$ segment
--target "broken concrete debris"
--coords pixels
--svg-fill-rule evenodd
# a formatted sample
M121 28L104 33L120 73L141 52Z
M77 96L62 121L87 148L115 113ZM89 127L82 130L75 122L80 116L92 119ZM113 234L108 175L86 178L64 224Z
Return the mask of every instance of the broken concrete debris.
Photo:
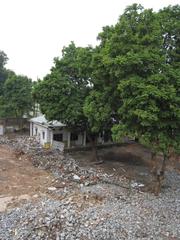
M57 149L45 149L41 147L33 137L22 136L11 139L6 137L0 138L0 144L6 144L15 150L17 155L20 159L21 154L27 154L31 162L32 160L33 165L39 168L47 170L53 173L58 182L64 182L64 186L61 183L61 187L66 187L71 185L72 187L73 182L81 184L79 187L83 185L86 186L93 185L102 182L112 184L116 184L120 186L122 181L124 182L124 179L119 177L119 179L112 174L108 174L94 168L80 168L76 160L72 158L69 154L64 154ZM58 185L57 188L61 188Z
M17 152L19 157L25 153L32 163L39 168L45 169L55 175L51 185L47 189L48 194L40 198L39 194L34 195L35 201L29 201L25 204L0 214L0 240L22 240L26 239L33 240L81 240L85 239L92 240L127 240L142 239L146 240L151 239L179 239L180 233L180 221L179 217L180 213L180 191L179 184L180 178L179 174L172 172L167 172L167 186L173 185L173 188L166 189L158 198L149 193L139 193L137 189L143 187L141 183L134 181L130 182L132 190L131 196L127 195L129 184L128 180L123 177L118 177L113 174L108 174L95 168L81 168L76 161L69 154L63 155L59 150L46 150L40 147L36 141L32 138L26 137L21 137L14 139L2 138L0 140L0 144L7 144Z

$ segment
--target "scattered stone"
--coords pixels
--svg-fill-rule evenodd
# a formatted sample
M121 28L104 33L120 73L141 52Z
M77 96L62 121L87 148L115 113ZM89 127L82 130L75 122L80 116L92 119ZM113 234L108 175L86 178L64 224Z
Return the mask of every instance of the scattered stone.
M45 150L39 146L35 139L23 136L16 139L0 138L0 144L7 144L18 152L23 151L36 167L49 170L54 176L56 180L52 182L52 187L48 187L49 193L40 197L34 195L32 200L29 200L17 207L0 213L0 240L22 240L26 239L33 240L46 240L50 239L55 240L80 240L84 239L93 240L129 240L142 239L146 240L155 239L179 239L180 235L180 175L174 171L168 171L166 174L166 181L165 186L170 186L163 189L158 197L148 192L140 192L139 188L143 187L141 183L131 182L131 189L126 188L130 181L122 177L117 177L113 174L110 175L94 168L80 168L75 160L69 155L63 155L59 150Z
M73 179L79 181L81 178L77 175L73 175Z
M132 182L131 185L132 188L140 188L146 186L144 184L135 182Z
M51 191L56 191L58 189L55 187L48 187L48 190Z

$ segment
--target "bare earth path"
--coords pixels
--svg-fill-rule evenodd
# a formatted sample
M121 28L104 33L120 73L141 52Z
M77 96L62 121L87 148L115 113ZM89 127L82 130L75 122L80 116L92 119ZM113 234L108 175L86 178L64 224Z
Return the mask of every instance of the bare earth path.
M53 178L50 174L43 170L34 167L26 155L21 155L19 156L12 150L7 146L3 145L0 145L0 212L5 210L8 204L17 202L21 200L26 200L32 197L36 197L40 194L46 193L48 187L52 183Z

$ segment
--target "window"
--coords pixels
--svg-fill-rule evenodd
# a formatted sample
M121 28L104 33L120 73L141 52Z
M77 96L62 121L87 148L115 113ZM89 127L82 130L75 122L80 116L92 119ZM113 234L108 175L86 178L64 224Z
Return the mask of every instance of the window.
M63 140L63 134L61 133L57 134L53 134L53 140L56 141L62 142Z
M45 139L45 132L43 130L42 134L42 138Z
M77 141L78 139L78 134L72 133L71 134L71 141Z
M35 135L37 136L38 129L36 127L35 130Z

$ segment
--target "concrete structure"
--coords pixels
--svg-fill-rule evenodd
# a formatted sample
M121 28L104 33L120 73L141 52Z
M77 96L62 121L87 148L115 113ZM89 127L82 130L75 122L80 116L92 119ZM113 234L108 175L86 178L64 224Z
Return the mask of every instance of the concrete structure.
M0 125L0 136L3 135L4 135L4 126L2 125Z
M81 133L79 132L77 133L70 131L66 125L58 121L47 121L47 120L43 115L41 116L30 119L30 136L35 136L42 146L47 147L59 148L62 151L64 147L71 148L69 147L80 146L85 146L86 144L86 133Z
M2 135L10 133L26 131L29 131L29 123L27 118L0 118L0 135Z

